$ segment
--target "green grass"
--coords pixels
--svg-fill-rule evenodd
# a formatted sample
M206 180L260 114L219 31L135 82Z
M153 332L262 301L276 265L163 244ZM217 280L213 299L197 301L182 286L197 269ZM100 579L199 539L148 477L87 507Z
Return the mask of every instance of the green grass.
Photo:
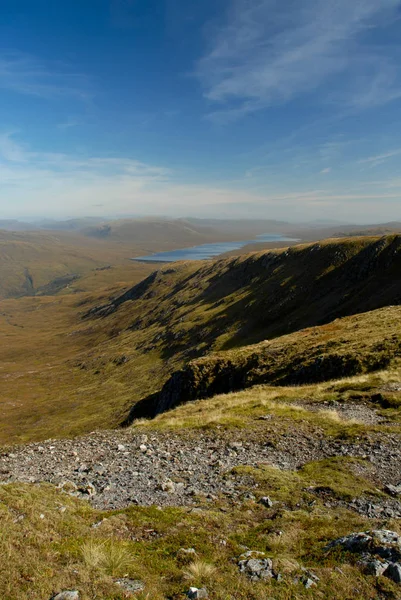
M8 485L0 487L1 551L3 559L0 568L0 595L5 600L22 600L44 598L61 589L78 589L83 600L96 598L122 600L125 596L114 583L114 578L126 576L145 582L145 591L137 596L141 600L148 598L159 600L166 598L183 599L189 585L207 585L212 598L222 600L234 597L240 600L278 598L319 598L338 599L375 597L382 584L362 575L358 568L334 556L327 556L323 550L327 541L355 530L365 529L376 524L344 509L327 509L318 501L312 507L307 501L313 497L306 494L299 507L290 510L281 501L280 490L297 490L307 482L316 480L316 473L320 473L324 482L327 468L321 465L311 473L287 474L281 484L277 475L264 467L254 473L258 481L267 487L277 503L272 510L251 502L242 506L206 505L198 515L186 509L169 508L165 509L133 507L110 513L95 511L83 502L71 498L49 486ZM265 552L284 576L283 582L252 583L239 572L234 560L242 553L244 545L252 549ZM321 580L312 597L302 584L292 584L294 576L301 574L301 565L311 568ZM387 582L387 598L394 598L396 587ZM183 554L180 549L191 547L196 550L196 556ZM389 521L379 524L398 529L397 525Z

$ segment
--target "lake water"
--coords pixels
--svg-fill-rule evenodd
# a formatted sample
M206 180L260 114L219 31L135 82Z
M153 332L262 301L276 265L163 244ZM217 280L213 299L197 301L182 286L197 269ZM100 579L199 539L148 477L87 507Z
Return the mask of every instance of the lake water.
M147 256L136 257L131 260L143 262L172 262L186 260L203 260L215 257L227 252L239 249L249 244L268 242L290 242L299 240L283 236L279 234L262 234L252 240L232 242L210 243L192 247L170 251L157 253Z

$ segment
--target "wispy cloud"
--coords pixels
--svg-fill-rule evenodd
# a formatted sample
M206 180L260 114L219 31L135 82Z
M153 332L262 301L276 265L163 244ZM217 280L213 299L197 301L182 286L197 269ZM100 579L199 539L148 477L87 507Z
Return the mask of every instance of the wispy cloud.
M394 181L382 182L376 191L345 187L334 189L326 183L325 188L317 188L307 184L298 183L296 188L290 186L286 189L271 186L247 187L247 178L236 182L186 182L182 173L176 173L163 166L149 164L126 157L111 156L107 157L57 153L36 152L17 140L15 134L5 133L0 136L0 198L7 198L7 202L0 201L0 218L34 216L63 217L93 214L104 216L127 214L168 214L174 216L201 216L240 217L249 216L286 219L291 215L291 219L326 218L336 218L343 215L356 221L394 220L401 194ZM363 204L363 215L359 213Z
M233 0L225 24L216 28L209 51L198 63L196 73L204 87L206 99L225 106L209 114L212 119L226 121L238 118L248 113L290 100L301 94L311 93L325 86L324 94L319 94L318 101L336 102L343 106L368 107L387 102L401 96L401 79L394 48L380 49L363 41L373 27L384 26L393 20L401 4L401 0L338 0L330 2L326 0L291 0L283 3L276 0Z
M371 167L374 167L379 165L396 156L401 156L401 149L396 149L385 153L358 160L358 164L365 164Z
M21 94L47 98L68 96L86 100L90 97L88 78L82 74L73 72L65 65L58 63L42 62L35 57L18 52L2 52L0 56L0 88Z

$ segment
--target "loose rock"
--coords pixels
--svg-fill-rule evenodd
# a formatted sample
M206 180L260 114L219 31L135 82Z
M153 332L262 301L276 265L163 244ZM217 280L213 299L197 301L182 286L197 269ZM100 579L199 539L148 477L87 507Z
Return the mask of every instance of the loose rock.
M67 590L68 591L63 591L53 596L52 596L51 600L79 600L80 596L79 592L76 590L69 591Z
M200 600L202 599L207 600L209 596L206 588L201 588L191 587L187 593L187 597L191 600Z
M122 588L126 591L132 593L134 593L142 591L145 589L145 585L142 581L138 580L135 580L127 578L122 578L115 580L114 583Z

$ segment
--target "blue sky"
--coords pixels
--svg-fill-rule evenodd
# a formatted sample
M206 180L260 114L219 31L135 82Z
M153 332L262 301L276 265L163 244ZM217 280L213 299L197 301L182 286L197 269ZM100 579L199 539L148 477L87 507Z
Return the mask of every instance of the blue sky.
M2 0L0 4L0 218L143 215L273 218L289 220L330 219L365 222L401 219L401 0L170 0Z

